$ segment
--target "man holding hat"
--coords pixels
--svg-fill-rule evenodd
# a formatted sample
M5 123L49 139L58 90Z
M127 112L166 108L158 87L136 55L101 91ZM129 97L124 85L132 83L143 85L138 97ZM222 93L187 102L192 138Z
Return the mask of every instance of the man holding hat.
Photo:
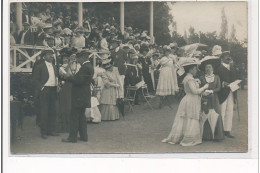
M42 53L42 54L44 61L36 66L34 70L33 77L33 81L35 85L35 99L39 101L39 125L41 129L41 137L45 140L47 135L52 136L56 136L58 135L53 132L55 131L56 111L57 88L58 80L58 73L57 69L53 63L54 57L53 55L54 53L52 49L45 49Z
M231 60L230 53L229 51L224 51L220 57L223 63L219 66L218 70L218 74L220 78L221 84L221 89L219 93L218 94L221 112L222 117L224 126L225 136L229 137L230 138L235 138L230 133L232 129L233 110L235 93L233 93L228 85L236 80L236 72L234 67L230 65Z
M70 75L66 73L62 75L66 78L64 79L72 83L71 98L71 107L70 126L70 130L69 137L66 139L61 140L64 142L69 142L76 143L78 139L78 131L80 135L79 141L80 140L87 142L88 141L87 128L85 113L85 109L87 108L91 108L91 91L90 84L91 84L94 73L94 69L92 64L90 63L89 58L90 52L83 50L82 51L76 54L77 60L80 63L81 67L78 72L73 76Z

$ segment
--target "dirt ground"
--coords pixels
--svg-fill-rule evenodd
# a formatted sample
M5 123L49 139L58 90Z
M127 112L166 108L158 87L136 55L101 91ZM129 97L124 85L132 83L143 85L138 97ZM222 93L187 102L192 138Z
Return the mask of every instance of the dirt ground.
M179 145L173 145L162 143L161 142L169 133L179 104L173 100L172 109L166 106L162 109L158 109L150 110L146 104L135 106L135 113L128 112L125 117L117 121L105 121L98 124L88 124L88 128L89 142L84 142L78 141L78 143L62 143L61 138L67 138L68 134L66 133L61 133L60 136L54 137L49 137L45 140L40 137L40 129L35 124L35 117L25 117L24 119L23 130L17 128L16 140L14 144L11 145L11 154L27 154L32 153L36 154L41 153L166 153L189 152L247 152L248 148L248 119L247 90L240 90L238 93L239 103L240 121L238 121L237 109L234 113L233 124L233 130L232 134L236 137L233 139L227 138L220 142L206 141L199 145L192 147L183 147ZM158 103L158 98L155 98L151 101L155 108Z

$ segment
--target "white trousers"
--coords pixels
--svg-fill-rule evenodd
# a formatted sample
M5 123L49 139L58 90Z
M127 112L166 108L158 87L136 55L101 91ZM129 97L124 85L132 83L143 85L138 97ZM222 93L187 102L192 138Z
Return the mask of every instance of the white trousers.
M118 81L120 86L119 91L119 98L124 98L124 83L125 75L118 75L118 79L120 79Z
M224 131L231 131L232 127L233 113L234 101L233 94L230 90L230 92L226 100L220 105L222 118L223 119Z

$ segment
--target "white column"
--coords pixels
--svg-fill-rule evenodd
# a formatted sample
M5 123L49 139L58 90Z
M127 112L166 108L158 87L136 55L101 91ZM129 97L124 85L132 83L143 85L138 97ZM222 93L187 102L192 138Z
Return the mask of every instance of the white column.
M154 24L153 23L153 3L151 0L150 5L150 35L152 42L153 44L154 42L153 27Z
M124 34L124 2L120 2L120 25L121 33Z
M78 2L78 24L79 26L83 26L83 3L82 2Z
M19 30L22 30L23 29L22 20L22 3L21 2L17 2L16 5L16 22Z

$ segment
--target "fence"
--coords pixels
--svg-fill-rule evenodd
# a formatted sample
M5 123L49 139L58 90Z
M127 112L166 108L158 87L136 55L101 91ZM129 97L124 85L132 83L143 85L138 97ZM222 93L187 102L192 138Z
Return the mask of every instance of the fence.
M44 46L23 45L19 44L12 44L10 47L10 71L13 72L32 72L32 68L35 61L36 61L37 57L39 57L42 51L43 50L47 48ZM103 59L103 58L108 56L110 53L109 51L103 52L105 51L100 52L100 51L89 50L91 53L90 57L94 58L93 59L93 66L96 66L96 59L98 58ZM55 52L59 52L60 49L55 49ZM56 55L54 57L56 60Z

